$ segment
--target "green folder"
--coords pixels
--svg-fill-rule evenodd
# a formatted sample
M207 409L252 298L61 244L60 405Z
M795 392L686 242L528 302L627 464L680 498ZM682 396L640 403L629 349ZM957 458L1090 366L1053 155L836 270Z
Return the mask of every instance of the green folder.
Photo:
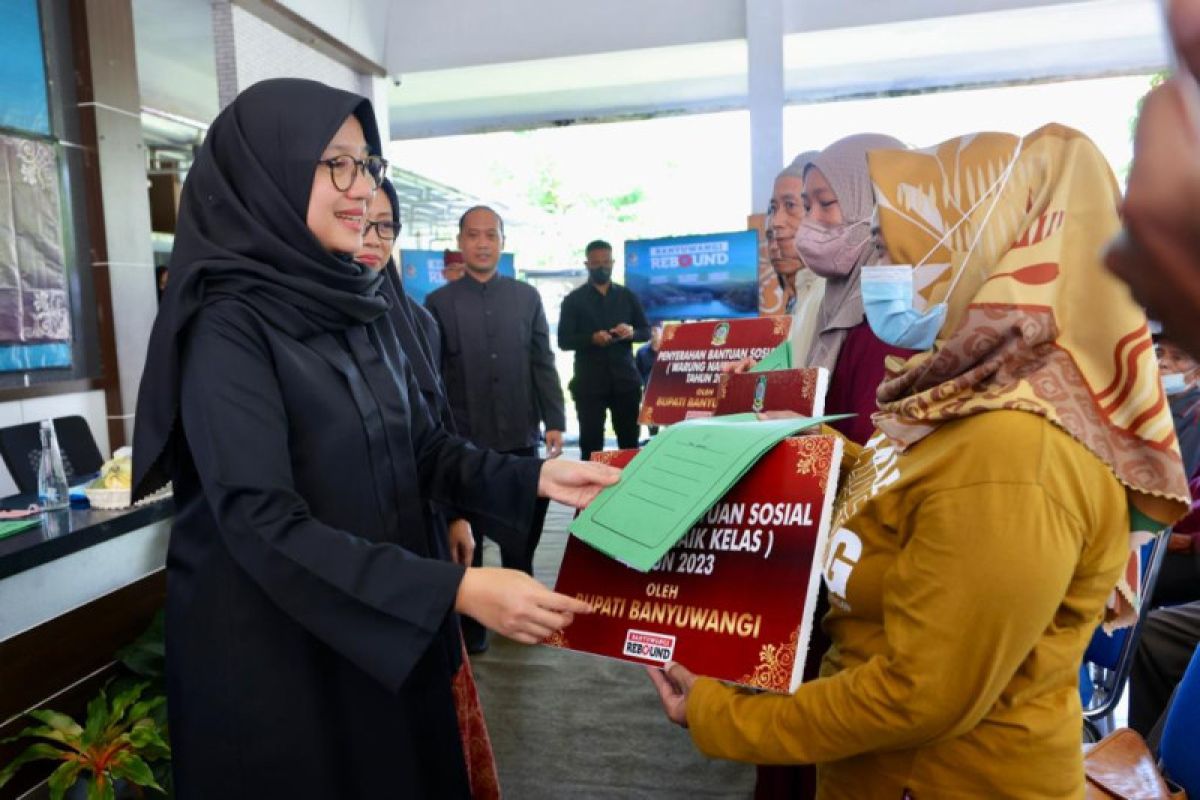
M793 368L793 354L790 340L785 340L765 355L755 366L750 368L749 372L760 372Z
M0 539L16 534L28 529L39 525L41 521L40 515L36 515L30 518L10 520L0 520Z
M685 421L663 428L625 468L618 484L604 490L570 525L570 532L610 557L640 571L647 572L766 452L785 437L843 416L760 420L752 413Z

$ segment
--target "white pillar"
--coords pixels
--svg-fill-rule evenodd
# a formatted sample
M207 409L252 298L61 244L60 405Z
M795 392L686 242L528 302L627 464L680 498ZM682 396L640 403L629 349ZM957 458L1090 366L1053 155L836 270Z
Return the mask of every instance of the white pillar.
M101 314L111 313L117 364L104 363L108 379L116 365L123 431L109 425L109 440L115 447L120 439L132 444L133 419L150 334L157 312L154 263L151 241L150 213L136 61L132 47L134 39L133 9L130 1L86 0L85 7L91 77L91 108L95 113L96 158L99 168L102 229L90 231L94 242L102 243L104 260L92 263L96 275L107 272L111 302L110 309L98 309ZM108 415L119 416L110 399Z
M391 83L390 78L367 75L363 75L361 79L362 87L361 93L371 101L383 147L383 153L386 157L391 139L389 105L389 90Z
M369 62L334 39L315 39L316 34L297 33L294 25L279 25L281 18L271 13L276 5L248 0L211 0L215 64L217 77L219 103L223 109L243 90L261 80L286 77L316 80L346 91L365 94L372 77L359 69Z
M219 106L222 110L235 98L242 87L238 86L237 71L237 56L233 22L233 11L229 0L212 0L212 15L214 50L214 57L218 86L218 98Z
M784 25L784 0L745 0L746 37L748 52L748 104L750 112L751 168L753 211L765 212L774 179L783 166L782 113L785 97L783 47Z

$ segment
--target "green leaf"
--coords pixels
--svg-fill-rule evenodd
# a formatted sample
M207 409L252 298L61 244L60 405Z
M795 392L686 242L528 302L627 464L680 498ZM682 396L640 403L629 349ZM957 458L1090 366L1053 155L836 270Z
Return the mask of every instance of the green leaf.
M128 669L135 674L147 678L162 678L165 673L165 647L160 644L156 646L152 645L140 646L119 656L120 662Z
M31 745L3 768L0 772L0 787L8 783L19 768L27 763L39 760L60 760L64 758L64 751L48 743L36 743Z
M130 710L128 716L128 720L135 722L150 717L151 713L166 702L166 697L162 695L158 695L135 703Z
M80 743L86 748L91 746L97 742L101 734L109 724L108 701L105 691L102 687L97 696L88 703L85 728Z
M143 721L156 721L157 717L154 712L165 704L166 697L160 695L134 703L123 715L123 720L114 720L112 725L105 733L104 740L111 740Z
M147 628L134 642L117 652L116 659L133 672L144 677L159 678L165 675L164 615L161 609Z
M147 719L139 722L128 735L130 743L134 749L152 759L169 756L170 748L161 736L157 727L152 720Z
M131 752L125 751L114 758L110 766L110 773L116 778L123 778L139 786L150 787L162 792L162 788L157 783L150 767L142 758Z
M0 741L7 743L19 740L25 738L40 738L58 742L69 748L75 749L75 742L68 741L65 735L59 731L48 726L40 725L27 727L14 736Z
M83 729L74 719L65 714L46 709L36 709L27 713L28 715L67 736L77 738L82 735Z
M171 764L169 760L167 761L159 761L152 764L152 770L158 783L169 798L174 796L172 781Z
M169 741L168 731L169 729L169 721L165 698L164 702L156 705L146 718L153 721L163 738Z
M50 800L62 800L66 791L72 787L79 777L80 773L84 770L84 765L76 761L68 761L59 766L50 776L47 783L50 793Z
M115 800L115 788L111 779L105 774L94 775L92 780L87 784L87 800Z
M148 686L149 682L142 682L132 686L116 695L112 701L108 725L111 734L125 727L126 712L137 703L142 693ZM145 714L141 714L131 719L135 720Z

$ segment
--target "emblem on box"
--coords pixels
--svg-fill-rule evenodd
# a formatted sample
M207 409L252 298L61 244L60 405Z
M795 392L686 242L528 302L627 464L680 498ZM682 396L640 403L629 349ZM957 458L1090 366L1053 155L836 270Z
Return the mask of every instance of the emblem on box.
M767 376L764 374L757 378L752 406L752 411L756 413L762 412L764 408L768 381Z

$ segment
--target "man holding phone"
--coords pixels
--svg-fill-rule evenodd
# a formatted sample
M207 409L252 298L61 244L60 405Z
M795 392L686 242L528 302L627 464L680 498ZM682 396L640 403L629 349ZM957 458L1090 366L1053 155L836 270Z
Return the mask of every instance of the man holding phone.
M574 375L569 387L575 401L580 428L580 446L583 460L588 460L592 452L603 449L606 412L610 412L620 448L632 448L638 445L639 429L637 419L641 396L641 380L634 361L631 343L648 341L651 329L635 293L611 280L613 263L612 246L601 239L587 244L585 251L588 282L572 292L562 302L558 333L559 349L574 352Z

